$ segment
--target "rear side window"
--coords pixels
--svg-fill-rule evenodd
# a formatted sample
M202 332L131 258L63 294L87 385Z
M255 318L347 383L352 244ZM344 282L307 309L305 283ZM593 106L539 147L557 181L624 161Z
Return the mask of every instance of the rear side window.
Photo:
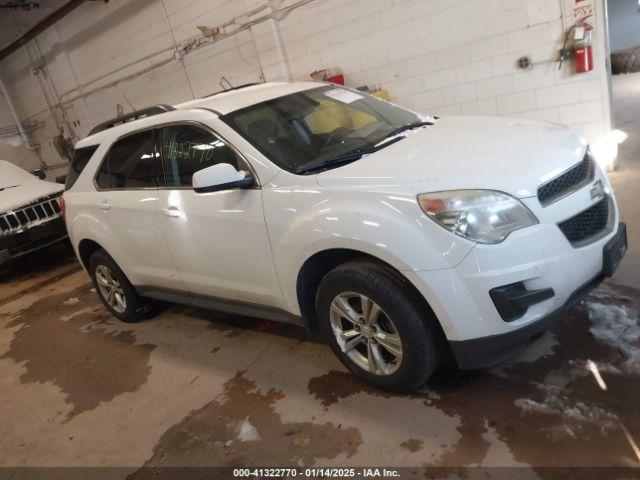
M220 163L228 163L241 170L238 157L234 150L212 133L197 127L186 125L165 127L162 132L161 146L166 184L169 187L191 187L193 174L202 169Z
M74 153L74 156L68 171L65 183L65 190L69 190L75 183L90 159L97 149L98 145L92 146L76 149Z
M157 187L158 181L162 174L162 167L159 153L155 150L155 131L144 131L126 137L117 141L110 149L98 173L96 180L98 187L105 189L136 189Z

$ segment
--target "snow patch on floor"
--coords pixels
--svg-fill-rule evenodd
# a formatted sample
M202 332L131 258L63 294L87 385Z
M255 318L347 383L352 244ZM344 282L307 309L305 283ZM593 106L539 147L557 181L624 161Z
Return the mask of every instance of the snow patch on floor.
M79 298L75 297L71 297L63 302L63 304L69 306L78 304L80 302Z
M621 351L625 356L626 360L621 367L625 372L640 375L640 323L637 311L624 305L606 304L594 301L586 301L585 305L592 325L590 329L595 338Z
M560 416L563 420L568 421L588 423L600 426L604 429L613 429L617 424L617 417L613 414L595 405L591 405L581 401L574 402L563 393L563 388L552 385L538 385L539 389L545 392L545 396L543 401L538 401L528 398L521 398L514 401L514 405L519 408L524 413L536 413Z
M245 417L237 426L237 438L240 442L259 441L261 440L261 436L256 428L250 421L249 417Z

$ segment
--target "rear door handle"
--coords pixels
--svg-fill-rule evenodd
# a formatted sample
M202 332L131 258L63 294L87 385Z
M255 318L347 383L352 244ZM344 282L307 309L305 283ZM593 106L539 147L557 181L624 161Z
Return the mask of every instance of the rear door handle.
M173 218L180 217L182 213L178 207L174 206L169 206L168 208L164 209L162 209L162 212L165 216Z
M110 210L111 206L112 205L105 200L103 200L103 201L99 206L102 210L106 211Z

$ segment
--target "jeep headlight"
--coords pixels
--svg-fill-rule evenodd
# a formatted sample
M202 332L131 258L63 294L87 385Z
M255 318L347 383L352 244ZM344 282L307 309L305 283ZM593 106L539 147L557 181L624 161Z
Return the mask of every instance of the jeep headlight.
M422 194L418 195L418 201L423 211L431 218L447 230L476 242L487 244L494 244L502 242L513 231L537 224L537 219L520 201L504 193L490 190L456 190Z

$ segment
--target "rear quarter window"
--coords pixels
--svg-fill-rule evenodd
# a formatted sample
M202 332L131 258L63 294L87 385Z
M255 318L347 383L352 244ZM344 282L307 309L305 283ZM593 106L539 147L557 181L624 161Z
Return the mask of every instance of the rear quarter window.
M90 159L97 149L98 145L85 147L74 150L74 155L65 182L65 190L69 190L75 183Z

